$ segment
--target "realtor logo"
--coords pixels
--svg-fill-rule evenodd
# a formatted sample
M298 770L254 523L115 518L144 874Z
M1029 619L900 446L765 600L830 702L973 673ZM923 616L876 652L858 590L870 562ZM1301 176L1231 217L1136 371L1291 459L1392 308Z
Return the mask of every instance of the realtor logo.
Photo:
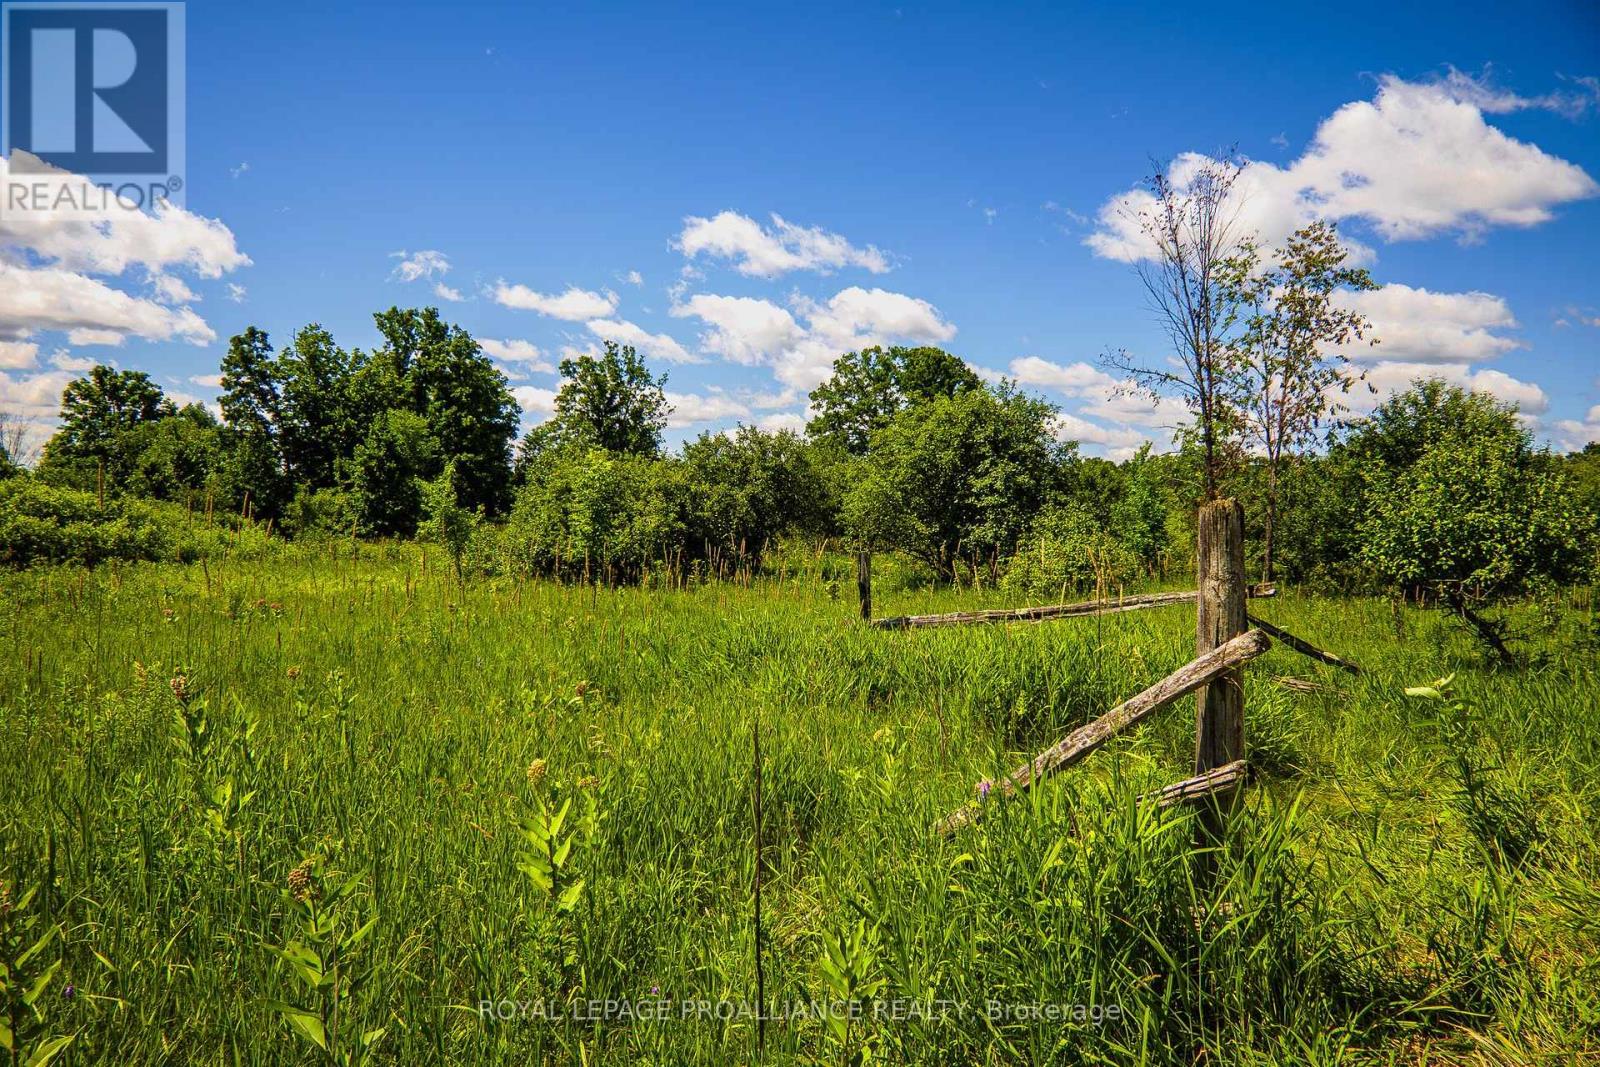
M184 143L184 4L163 2L44 3L0 2L0 149L10 162L10 174L67 172L86 179L122 200L136 199L145 207L159 199L172 199L183 187Z

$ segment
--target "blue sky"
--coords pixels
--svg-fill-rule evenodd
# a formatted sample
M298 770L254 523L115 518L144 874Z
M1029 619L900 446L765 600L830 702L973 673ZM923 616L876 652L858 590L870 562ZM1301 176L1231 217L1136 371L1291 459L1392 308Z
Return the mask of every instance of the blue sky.
M1147 436L1163 443L1175 415L1121 398L1096 359L1110 347L1162 358L1117 206L1155 159L1235 147L1252 161L1241 220L1270 239L1313 217L1333 217L1387 290L1363 305L1383 342L1361 362L1383 390L1428 370L1519 402L1544 439L1565 448L1600 438L1600 183L1600 14L1589 4L1283 6L1192 18L1193 7L802 6L589 7L517 4L224 4L188 3L188 212L75 243L0 225L0 263L12 263L0 296L0 405L45 419L74 371L95 359L149 371L173 392L206 400L227 337L254 323L282 344L299 325L320 321L348 348L374 344L373 310L434 303L496 353L533 422L548 408L562 352L632 338L668 379L678 409L671 439L745 422L798 426L808 390L838 351L859 343L934 342L993 372L1010 373L1063 407L1065 429L1092 453L1122 455Z

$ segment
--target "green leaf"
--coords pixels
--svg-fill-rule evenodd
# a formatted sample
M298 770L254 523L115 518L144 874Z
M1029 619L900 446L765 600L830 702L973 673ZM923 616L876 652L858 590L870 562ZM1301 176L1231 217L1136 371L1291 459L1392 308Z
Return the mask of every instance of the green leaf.
M265 1006L281 1015L284 1019L297 1033L323 1050L327 1050L325 1029L320 1018L311 1011L278 1001L265 1001Z
M24 1062L27 1067L44 1067L48 1064L63 1050L75 1040L75 1034L47 1040L36 1047L33 1053Z

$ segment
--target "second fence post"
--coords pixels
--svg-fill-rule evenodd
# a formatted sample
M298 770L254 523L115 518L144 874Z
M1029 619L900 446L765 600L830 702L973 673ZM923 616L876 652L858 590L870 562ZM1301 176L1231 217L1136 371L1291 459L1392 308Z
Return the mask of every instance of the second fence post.
M1196 655L1204 655L1247 629L1242 506L1233 499L1209 501L1200 507L1197 526L1198 592ZM1243 671L1236 668L1220 679L1197 691L1195 771L1199 775L1245 757ZM1226 812L1236 798L1237 790L1219 799L1220 812ZM1220 829L1213 817L1206 817L1211 829Z
M860 602L861 617L865 621L870 621L872 617L871 564L871 554L869 549L858 549L856 556L857 582Z

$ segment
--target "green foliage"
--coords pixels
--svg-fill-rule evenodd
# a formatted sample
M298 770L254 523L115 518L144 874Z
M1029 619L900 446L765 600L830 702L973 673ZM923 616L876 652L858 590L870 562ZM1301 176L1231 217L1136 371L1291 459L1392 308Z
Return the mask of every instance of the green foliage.
M1005 573L1003 588L1029 598L1064 598L1067 594L1093 592L1099 595L1115 595L1143 574L1142 560L1134 552L1079 506L1051 506L1039 514L1026 537L1020 541Z
M1563 475L1546 454L1533 450L1530 434L1515 420L1514 409L1497 407L1488 398L1438 390L1431 384L1395 399L1381 411L1371 436L1357 446L1377 461L1369 471L1368 508L1361 530L1364 557L1382 579L1407 589L1431 592L1456 604L1487 601L1523 592L1543 582L1564 583L1577 579L1592 562L1593 518L1583 514ZM1453 410L1460 418L1440 417Z
M463 576L463 560L479 519L479 515L460 503L456 486L456 470L453 462L447 463L439 477L422 485L423 511L426 517L418 529L418 537L444 546L449 554L458 579Z
M563 380L555 401L555 413L546 432L556 444L595 448L624 455L651 456L658 452L670 407L663 392L666 376L654 377L633 347L606 341L602 354L585 353L562 361L559 368Z
M23 1067L45 1067L72 1043L75 1035L51 1036L51 1027L45 1013L47 989L63 964L60 956L50 959L46 952L61 932L58 926L44 922L35 906L38 889L34 886L18 894L9 878L0 877L0 1050L4 1050L11 1064Z
M643 455L609 453L600 449L569 446L544 455L518 499L506 531L523 571L591 580L624 581L637 579L651 561L663 559L683 542L685 501L679 472L672 462Z
M758 555L774 540L789 533L826 534L833 510L819 457L791 431L771 433L743 425L731 434L705 434L684 447L681 464L688 505L687 543L692 551L713 545L728 556Z
M53 486L33 477L21 476L0 481L0 564L16 567L40 563L71 563L91 565L110 560L191 560L230 553L256 557L268 551L265 533L226 515L215 527L181 507L125 497L109 499L102 505L92 491Z
M1582 593L1559 610L1543 669L1514 675L1485 669L1451 627L1414 605L1400 608L1409 639L1397 642L1387 601L1284 594L1269 606L1275 623L1363 664L1360 678L1331 673L1278 646L1246 669L1251 746L1266 755L1232 823L1237 848L1197 856L1194 815L1138 799L1190 772L1193 702L1172 707L1021 798L990 796L984 822L948 840L929 828L997 774L1193 657L1193 612L1184 607L1044 625L889 633L857 624L846 555L786 547L783 576L701 589L581 588L500 578L462 584L414 545L354 545L342 538L247 566L66 568L0 575L16 653L0 660L0 868L14 887L41 886L29 909L59 934L30 961L29 979L61 961L40 1000L45 1035L77 1035L56 1063L135 1065L207 1060L219 1048L230 1062L721 1063L755 1056L754 1018L678 1017L684 1001L754 1002L751 721L763 719L762 964L769 1003L820 1007L853 990L886 1008L767 1019L764 1063L835 1062L864 1050L889 1063L1194 1063L1197 1048L1228 1064L1451 1062L1492 1047L1505 1063L1584 1062L1595 1036L1597 832L1589 813L1600 748L1600 683L1577 639L1589 626ZM1402 686L1452 670L1471 707L1473 802L1452 738ZM885 615L993 607L1002 593L888 581L876 591ZM601 1023L590 1003L670 1000L668 1019ZM1271 679L1310 671L1336 692L1292 693ZM484 1014L483 1000L544 1006L545 1017ZM552 894L521 867L552 859Z
M997 390L972 389L905 408L873 436L871 452L851 470L853 482L842 504L845 529L862 542L905 550L950 577L959 563L993 565L1010 553L1033 516L1063 483L1076 446L1059 443L1052 434L1054 408L1004 385Z
M831 376L809 394L814 414L806 429L808 437L857 456L867 453L873 434L887 426L899 412L908 407L982 388L982 381L961 359L936 347L872 347L844 354L834 361Z

